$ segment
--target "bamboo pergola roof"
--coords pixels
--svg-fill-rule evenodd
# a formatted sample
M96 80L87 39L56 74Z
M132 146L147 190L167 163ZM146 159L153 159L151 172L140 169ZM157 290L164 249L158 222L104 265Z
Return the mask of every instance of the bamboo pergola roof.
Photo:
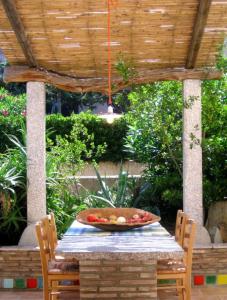
M37 80L52 83L61 88L74 91L85 91L89 90L106 92L107 88L107 49L107 0L1 0L0 5L0 48L5 55L10 65L5 71L5 80L17 82ZM120 58L129 61L136 71L135 82L147 82L157 80L193 78L218 78L221 74L210 69L215 63L216 56L227 32L227 0L112 0L111 13L111 45L113 72L113 81L116 90L126 86L114 67Z

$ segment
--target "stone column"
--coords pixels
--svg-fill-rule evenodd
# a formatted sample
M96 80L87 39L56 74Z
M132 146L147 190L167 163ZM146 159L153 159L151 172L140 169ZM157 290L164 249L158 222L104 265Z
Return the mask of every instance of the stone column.
M203 207L202 184L202 158L201 137L202 139L201 130L201 84L200 80L184 80L184 101L183 124L183 203L184 211L189 214L191 218L195 219L198 225L203 226Z
M45 84L38 82L27 82L27 118L26 122L27 126L27 226L20 240L19 245L28 245L30 246L37 245L35 230L35 224L38 220L46 215L46 161L45 157L46 155L45 132Z

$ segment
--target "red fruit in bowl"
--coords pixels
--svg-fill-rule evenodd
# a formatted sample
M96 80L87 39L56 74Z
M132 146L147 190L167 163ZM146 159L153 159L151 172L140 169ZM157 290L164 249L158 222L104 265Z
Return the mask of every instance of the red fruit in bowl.
M140 219L140 216L138 214L134 214L132 218L136 220Z
M147 222L152 220L152 218L148 215L149 216L145 216L141 219L145 222Z
M131 223L129 224L140 222L138 220L131 218L127 220L127 223Z
M104 218L100 218L96 220L98 221L97 222L105 223L108 222L108 219Z
M92 214L91 214L87 216L87 221L90 222L97 222L98 220L97 216Z

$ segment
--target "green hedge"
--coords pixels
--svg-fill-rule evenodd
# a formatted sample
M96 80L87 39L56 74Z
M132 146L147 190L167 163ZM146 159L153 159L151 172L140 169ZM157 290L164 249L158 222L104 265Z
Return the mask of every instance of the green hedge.
M88 130L88 134L94 134L94 140L95 146L106 143L107 147L105 152L99 160L104 160L117 161L126 159L128 154L124 150L124 138L126 137L127 129L127 123L124 117L117 119L113 124L109 124L103 119L95 115L87 113L82 113L78 115L73 115L69 117L64 117L60 115L49 115L46 120L47 128L50 132L49 137L54 141L56 140L56 136L60 135L65 137L70 134L72 128L75 123L82 123Z
M100 159L101 160L105 160L116 161L123 160L127 158L127 154L124 150L124 139L126 135L127 129L127 124L125 118L123 117L117 120L113 123L109 124L104 120L100 118L95 115L86 113L82 113L78 115L73 115L69 117L64 117L61 115L48 115L46 119L46 126L49 138L55 142L57 134L66 138L70 133L74 124L81 122L88 130L88 134L94 134L94 141L96 146L100 144L106 143L107 147L106 151ZM8 147L12 147L11 143L5 134L12 134L16 135L20 140L21 136L20 133L21 123L25 123L25 118L19 115L17 116L0 116L0 153L4 152Z

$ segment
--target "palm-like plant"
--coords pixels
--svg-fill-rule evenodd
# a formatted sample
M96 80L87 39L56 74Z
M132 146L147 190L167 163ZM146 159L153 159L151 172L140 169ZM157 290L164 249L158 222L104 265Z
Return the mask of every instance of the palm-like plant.
M9 163L5 162L0 167L0 193L1 195L5 195L6 197L10 196L11 197L15 197L16 193L15 192L15 187L23 187L23 182L21 181L22 177L19 173L18 174L15 167L11 167L10 169Z
M16 147L8 150L8 151L0 156L0 230L6 233L20 230L21 222L25 222L21 212L23 205L24 204L20 202L25 198L26 190L26 150L24 145L14 136L8 134L8 137L11 141Z
M117 182L116 183L113 187L109 187L106 182L106 178L103 179L98 171L96 167L94 167L96 174L100 187L100 191L98 191L97 195L90 195L86 198L90 203L97 202L101 204L101 205L104 204L113 207L122 207L129 206L131 203L133 197L133 193L130 188L128 172L123 170L122 164L119 173Z

